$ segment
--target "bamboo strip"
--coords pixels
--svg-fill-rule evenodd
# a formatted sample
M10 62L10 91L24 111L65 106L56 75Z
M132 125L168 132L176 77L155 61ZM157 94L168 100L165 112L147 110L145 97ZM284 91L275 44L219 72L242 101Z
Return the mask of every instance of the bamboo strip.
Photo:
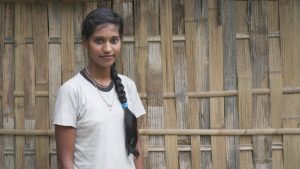
M235 16L237 15L236 12L235 0L228 0L223 2L223 8L222 6L223 11L221 11L223 14L224 46L224 90L232 90L237 89L237 67L236 40L235 36L236 32L236 27L231 25L236 25L236 20ZM237 97L226 97L224 101L225 125L227 129L235 129L239 128L238 106L238 102ZM228 136L230 137L226 137L226 148L227 168L240 168L240 153L238 147L239 147L240 137Z
M282 102L283 104L283 95L280 89L282 89L282 59L280 55L280 39L268 39L269 59L269 67L270 97L270 108L271 116L272 128L282 128L283 124L282 121L283 121L282 117L283 109ZM279 21L278 17L279 15L278 6L278 2L268 2L267 13L268 19L268 31L275 31L279 30ZM280 169L284 168L283 163L283 153L282 149L277 151L272 151L272 163L273 169ZM281 135L277 136L272 136L272 143L282 143L282 136Z
M61 49L59 44L49 44L49 77L49 117L53 117L53 114L56 96L58 89L61 84ZM54 37L59 37L61 34L61 5L58 3L49 3L48 6L49 31L49 38ZM50 155L49 159L50 161L51 169L55 169L58 165L57 163L57 159L56 155ZM53 135L51 135L49 146L50 151L56 148L56 145L55 140ZM52 118L49 118L49 124L52 124ZM53 125L49 125L49 128L52 129L55 127Z
M251 122L252 116L252 80L251 67L250 56L249 45L248 40L243 40L236 41L237 49L237 58L238 92L238 101L239 123L239 128L243 129L247 129L252 128ZM244 18L247 18L247 2L236 2L238 7L236 8L237 12L236 21L237 25L236 27L236 31L240 31L242 32L249 31ZM246 152L240 152L240 164L246 169L253 169L252 151L248 151ZM241 136L240 139L240 144L252 144L251 137L247 136Z
M224 54L223 43L223 25L219 25L218 15L219 13L217 7L221 8L220 7L217 0L209 0L208 3L208 9L209 7L208 15L209 21L208 19L209 33L209 74L210 90L224 90L223 83L224 78L223 65ZM226 169L226 158L225 141L225 137L217 136L211 136L212 154L212 169ZM210 128L215 129L219 129L225 127L224 106L224 98L210 98Z
M75 65L74 68L74 72L80 72L87 64L88 58L85 54L85 50L82 44L83 43L75 43L74 46L74 61ZM74 36L76 37L80 37L80 41L82 41L81 38L81 24L83 20L84 15L83 14L84 10L83 9L83 4L81 3L74 3L74 12L73 16L74 20ZM76 38L75 39L76 41Z
M160 17L161 39L161 52L163 69L163 81L164 79L163 87L163 91L174 91L174 67L173 43L171 35L172 35L172 4L171 0L160 1ZM177 147L177 136L165 136L165 144L166 150L165 154L166 164L166 168L178 169L179 167ZM177 122L176 118L175 101L173 100L167 100L164 104L164 128L176 128L176 122Z
M13 45L5 45L4 53L3 58L3 66L1 72L2 70L3 76L3 84L2 88L3 92L2 102L3 122L3 128L15 128L14 98L13 94L14 88L14 80L15 80L14 76L15 68L14 69L15 61L15 46ZM15 5L13 4L6 4L5 15L6 15L5 20L5 36L10 36L15 35L14 30L14 21ZM14 149L15 143L14 137L10 136L5 136L4 138L4 142L5 148L9 148ZM5 157L5 161L3 165L8 166L15 168L15 159L13 155Z
M125 35L122 38L122 42L129 43L133 43L136 41L136 37L135 36ZM146 38L148 42L161 42L161 37L158 35L149 35L151 36L147 36ZM186 35L172 35L172 41L176 42L185 41L186 41ZM49 44L60 44L61 42L61 38L59 37L50 37L48 41ZM250 37L249 33L247 32L245 33L236 33L236 39L249 39ZM15 40L14 37L5 37L4 40L4 44L15 44ZM280 36L280 32L269 32L268 35L269 38L279 38ZM74 37L74 44L82 44L82 40L81 36L78 36L78 35ZM30 37L26 37L25 42L27 44L32 44L34 43L34 39ZM96 7L87 7L88 3L87 2L86 7L87 13L91 11L88 11L95 8Z
M268 128L264 129L262 128L260 129L139 129L139 134L142 135L193 135L224 136L242 136L263 135L299 135L300 133L300 128ZM27 136L49 136L54 135L54 130L49 130L29 129L0 129L0 135L6 135Z
M135 74L131 76L134 77L139 92L148 92L146 83L147 75L145 68L147 64L148 56L148 50L147 34L148 30L147 29L148 24L147 23L147 17L143 13L144 11L148 13L147 2L148 1L142 0L138 1L135 1L133 5L134 13L134 24L135 35L136 41L131 41L135 43L133 47L134 49L134 62L137 66L134 68ZM145 168L150 168L152 158L148 151L148 147L147 146L151 140L148 136L144 136L139 138L143 139L142 140L144 160L144 164ZM154 127L153 122L151 125L151 114L153 114L152 109L148 105L148 100L143 102L147 105L147 114L143 116L141 120L143 122L138 126L145 127ZM160 113L162 110L161 106L157 106L157 109ZM157 99L160 100L162 96L157 96ZM161 153L157 156L161 157ZM131 64L131 61L126 63Z
M64 83L66 81L74 75L74 43L74 39L73 10L73 4L66 3L62 3L62 13L61 32L61 37L62 42L61 44L62 52L62 79Z
M147 149L151 152L149 153L158 152L163 152L165 151L165 147L164 146L148 145L147 144ZM177 149L178 152L190 152L192 149L193 148L189 145L179 145ZM244 144L239 146L239 151L251 151L253 150L253 146L251 145ZM211 146L209 145L201 145L198 150L200 152L210 152L211 150ZM274 151L283 150L283 144L272 144L272 150ZM13 149L5 149L3 153L5 154L3 155L14 155L15 153ZM25 155L35 155L35 153L33 149L26 148L25 151ZM56 155L56 149L50 149L49 155Z
M208 5L208 0L203 0L201 1L195 1L195 11L196 31L195 38L196 36L195 42L196 40L195 49L195 54L193 63L194 70L197 74L197 76L193 78L189 78L188 80L193 82L195 87L195 91L199 92L200 91L210 91L209 70L209 41L208 10L209 12ZM198 109L193 110L196 115L197 119L193 119L195 122L200 121L193 127L197 128L201 128L206 129L210 128L210 102L209 98L204 98L202 99L198 99L200 103L195 103L197 105ZM212 156L211 152L199 152L200 156L201 163L200 164L200 168L211 168L212 164ZM211 145L211 140L210 136L201 136L199 141L197 140L198 143L194 143L195 146L206 145Z
M238 90L227 90L223 91L217 91L197 92L187 92L187 96L190 98L202 98L219 97L223 97L238 96L239 92ZM290 88L292 87L283 87L282 90L282 94L299 94L300 92L300 88L298 87ZM266 95L270 94L270 89L268 88L261 88L259 89L252 89L252 95ZM48 97L49 93L48 91L35 91L34 95L37 97ZM165 93L163 93L163 98L167 99L171 99L175 98L175 93L167 92ZM24 92L22 91L15 91L14 94L15 97L22 97L24 96ZM144 99L145 99L148 97L146 93L139 93L140 97ZM0 92L0 97L2 97L2 92Z
M16 60L15 67L15 78L17 79L15 82L15 89L20 90L24 90L24 70L19 68L24 68L25 48L25 43L26 27L22 26L26 23L26 5L24 4L16 4L15 7L15 29L16 43L18 44L15 49L15 56ZM16 169L25 169L25 158L24 154L25 144L25 138L22 136L16 136L15 144L16 152L15 161L15 165ZM24 98L15 98L15 125L16 129L24 129L25 125L24 118Z
M34 48L34 44L25 44L26 52L24 60L24 77L26 77L24 80L24 99L25 103L24 105L25 129L34 129L35 127L35 97L34 93L35 89L35 79ZM26 32L25 37L32 37L33 30L32 28L34 24L33 25L32 18L32 11L31 4L26 4ZM29 168L36 169L34 161L36 161L36 157L35 156L31 156L25 155L25 160L26 168ZM34 149L35 145L35 138L32 136L26 136L25 138L25 142L26 148L30 149Z
M199 45L200 47L199 40L200 36L195 37L196 33L199 29L196 29L195 9L201 10L195 7L195 3L194 0L186 0L184 6L185 6L184 10L185 22L186 44L186 55L187 59L186 60L187 64L186 66L187 72L187 76L186 80L188 80L187 87L188 88L184 96L188 99L188 91L201 91L201 83L198 83L200 78L204 78L206 77L193 76L196 74L200 74L201 70L194 68L202 64L199 60L197 56L201 56L199 52L195 46ZM190 128L195 129L199 128L200 124L199 123L199 116L198 112L199 108L199 99L194 99L188 100L187 107L187 114L190 125ZM191 136L191 169L199 169L201 165L201 152L199 151L200 147L200 136Z
M165 150L166 149L162 146L157 146L149 145L148 148L150 152L158 152L156 151L164 152ZM179 145L177 151L180 152L190 152L192 149L193 148L189 145ZM211 150L212 150L210 145L201 145L198 150L198 151L202 153L205 152L211 152ZM251 151L253 150L253 146L251 145L241 145L238 147L239 151L243 151L243 152L247 151ZM283 145L281 144L273 144L272 146L272 150L281 150L283 149Z
M5 47L4 46L5 28L5 4L0 4L0 24L1 22L0 29L0 80L1 84L0 85L0 89L4 90L3 89L3 85L2 84L4 80L3 77L3 73L2 75L4 68L3 70L4 52ZM4 152L5 147L4 140L4 136L0 136L0 164L5 164L5 157L3 152ZM3 127L4 127L3 120L4 120L4 116L3 111L0 111L0 126ZM2 101L3 99L1 97L0 102L0 110L2 110L3 104L2 106Z
M34 40L35 38L34 48L36 77L35 78L36 86L37 90L48 91L49 89L49 67L48 69L49 61L48 36L48 22L46 18L48 17L47 4L31 4L32 12L33 34ZM35 138L35 145L36 157L35 166L37 169L41 168L46 169L50 169L49 156L49 138L46 136L40 137ZM36 103L35 110L35 125L36 129L48 129L50 120L48 110L49 110L48 103L48 98L44 97L35 98Z
M300 23L299 19L300 17L300 1L296 0L279 0L279 6L280 28L281 37L280 42L281 56L283 63L283 86L297 86L300 82L300 76L299 78L300 68L299 66L300 62L300 56L299 58L300 50L299 46L300 42L300 35L299 37ZM283 123L283 127L295 128L299 128L300 121L299 117L300 103L299 105L300 95L290 95L288 96L284 96L283 103L283 117L284 115ZM299 168L300 162L298 153L300 150L300 137L297 135L292 135L288 136L283 136L284 153L284 168Z
M248 15L250 16L250 21L249 28L251 33L250 36L251 60L251 68L253 78L252 80L252 84L254 88L263 88L269 86L268 70L269 68L268 47L267 26L268 28L267 22L266 1L251 1L249 5ZM254 168L257 169L265 168L266 169L272 169L272 160L268 160L272 158L272 148L271 150L272 136L253 136L252 139L254 149L253 150L253 158ZM253 96L253 109L252 122L253 128L271 128L271 117L269 101L269 96Z
M187 61L185 53L186 50L183 42L177 42L173 45L174 47L174 68L175 94L175 102L176 110L175 108L177 120L176 118L174 122L175 123L177 123L175 128L184 129L190 128L190 124L188 120L189 114L188 108L187 85L187 67L188 67L186 63ZM184 153L180 153L179 156L179 160L180 168L187 168L190 164L190 159L189 154ZM178 138L178 143L176 144L180 144L190 142L190 137L181 136L179 137Z

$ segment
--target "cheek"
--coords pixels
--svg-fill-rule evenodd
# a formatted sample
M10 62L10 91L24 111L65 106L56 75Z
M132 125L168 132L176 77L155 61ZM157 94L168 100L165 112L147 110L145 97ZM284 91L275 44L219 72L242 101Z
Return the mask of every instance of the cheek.
M118 44L115 48L115 52L119 54L121 50L121 43L119 46Z
M88 50L91 52L97 52L101 50L101 46L99 45L93 44L89 46Z

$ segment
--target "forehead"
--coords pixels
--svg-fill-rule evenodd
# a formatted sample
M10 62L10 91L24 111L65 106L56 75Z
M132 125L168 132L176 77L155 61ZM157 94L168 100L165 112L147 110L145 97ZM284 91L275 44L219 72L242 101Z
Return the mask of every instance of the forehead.
M105 23L107 24L102 24L96 27L96 28L92 36L110 37L113 36L120 36L119 33L119 26L109 23Z

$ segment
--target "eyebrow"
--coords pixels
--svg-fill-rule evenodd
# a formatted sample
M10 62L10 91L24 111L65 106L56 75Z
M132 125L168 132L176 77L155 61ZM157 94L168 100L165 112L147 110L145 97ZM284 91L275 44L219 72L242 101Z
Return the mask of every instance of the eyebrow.
M93 38L101 38L105 39L110 38L120 38L120 36L114 36L110 37L100 36L96 36Z

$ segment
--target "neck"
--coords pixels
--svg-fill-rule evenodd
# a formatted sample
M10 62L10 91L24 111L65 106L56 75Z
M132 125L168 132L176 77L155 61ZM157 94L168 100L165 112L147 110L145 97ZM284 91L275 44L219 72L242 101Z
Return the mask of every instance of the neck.
M94 67L92 65L88 65L86 69L88 74L92 77L94 81L95 80L98 83L104 86L109 86L109 85L111 81L110 72L110 68L102 69L104 68Z

